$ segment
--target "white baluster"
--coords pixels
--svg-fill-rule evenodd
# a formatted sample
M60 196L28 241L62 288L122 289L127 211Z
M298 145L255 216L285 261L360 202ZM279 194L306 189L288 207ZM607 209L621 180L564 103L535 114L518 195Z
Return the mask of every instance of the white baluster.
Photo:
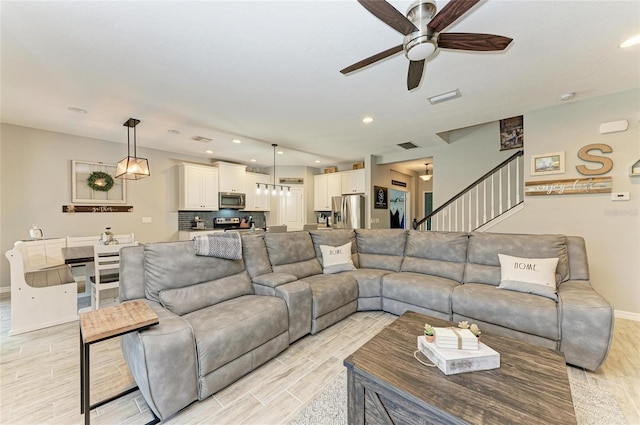
M495 218L495 191L494 176L494 172L491 176L491 219Z
M483 212L483 224L487 223L487 196L486 183L486 179L484 179L483 184L483 197L484 201Z
M503 191L502 174L502 170L498 170L499 176L499 210L498 215L501 215L503 211Z
M511 185L511 179L512 181L511 172L511 163L510 161L507 165L507 197L508 197L507 201L508 205L509 210L512 206Z

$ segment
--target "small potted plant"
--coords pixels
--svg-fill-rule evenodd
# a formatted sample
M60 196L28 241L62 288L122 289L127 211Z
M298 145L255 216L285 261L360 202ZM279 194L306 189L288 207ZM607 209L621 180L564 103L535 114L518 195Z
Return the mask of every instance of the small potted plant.
M424 329L424 334L427 341L431 343L434 342L435 338L435 332L433 327L429 324L425 324Z
M458 327L462 329L468 329L478 338L478 342L480 340L481 332L478 326L474 323L470 325L467 321L462 321L458 323Z

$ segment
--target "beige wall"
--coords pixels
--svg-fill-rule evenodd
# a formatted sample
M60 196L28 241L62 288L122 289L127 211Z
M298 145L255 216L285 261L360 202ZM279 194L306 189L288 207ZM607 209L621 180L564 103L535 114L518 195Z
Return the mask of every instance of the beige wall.
M116 234L134 232L137 240L143 243L157 241L177 240L178 175L175 165L183 161L208 163L207 160L155 150L138 148L138 155L149 158L151 176L143 180L127 182L127 205L133 205L133 213L62 213L62 206L71 203L71 159L115 164L126 155L126 144L122 144L10 125L2 123L0 143L0 206L0 249L2 256L0 263L0 281L3 288L10 286L9 265L4 253L13 247L14 241L29 238L29 229L36 223L43 231L45 237L56 237L98 235L109 225ZM152 224L142 224L142 217L152 217Z
M525 114L525 181L581 178L575 167L583 163L593 169L595 164L586 163L578 158L577 151L586 144L601 143L613 147L613 153L605 155L613 160L615 166L606 176L613 178L613 192L630 192L630 201L612 201L610 194L576 195L558 195L526 197L524 210L492 228L494 232L560 233L585 237L589 259L591 279L595 289L614 305L614 309L637 314L640 319L640 177L629 177L629 167L640 158L640 90L634 90L583 101L577 101L531 112ZM530 155L564 150L566 161L566 174L530 177ZM628 119L630 127L625 133L599 134L600 123Z

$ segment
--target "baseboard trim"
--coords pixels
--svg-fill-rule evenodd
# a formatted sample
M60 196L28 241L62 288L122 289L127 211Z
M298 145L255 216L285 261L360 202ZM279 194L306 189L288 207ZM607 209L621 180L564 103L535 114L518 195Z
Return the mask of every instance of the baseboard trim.
M627 319L628 320L639 321L640 323L640 314L638 313L629 312L625 311L618 310L614 310L614 314L615 318Z

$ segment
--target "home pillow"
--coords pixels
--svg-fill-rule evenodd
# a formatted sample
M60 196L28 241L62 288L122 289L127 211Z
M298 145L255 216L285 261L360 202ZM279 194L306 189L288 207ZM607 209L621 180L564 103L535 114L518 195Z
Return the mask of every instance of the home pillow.
M524 258L511 256L502 254L498 254L501 268L501 282L497 289L504 289L533 294L543 296L557 301L556 278L555 279L556 270L559 258Z
M351 247L352 243L350 242L340 246L319 245L322 254L323 272L325 274L332 274L344 271L356 270L351 257Z

